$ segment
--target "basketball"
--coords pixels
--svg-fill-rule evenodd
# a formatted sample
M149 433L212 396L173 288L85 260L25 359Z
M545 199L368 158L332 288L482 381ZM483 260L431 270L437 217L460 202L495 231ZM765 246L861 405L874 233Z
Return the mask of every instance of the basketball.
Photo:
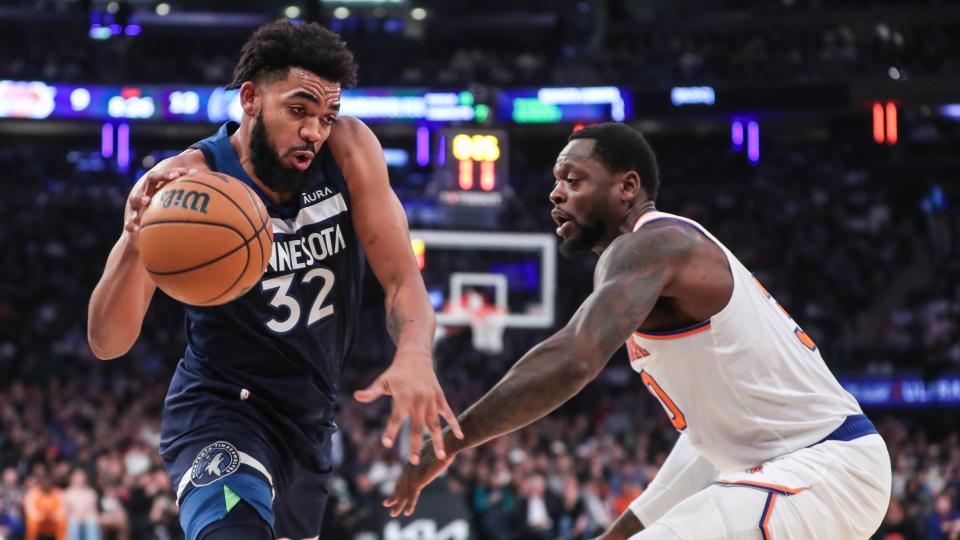
M184 176L162 187L152 198L141 219L139 242L141 259L151 278L163 291L178 301L197 306L212 306L226 303L242 295L260 280L268 264L272 247L272 227L266 208L256 193L242 181L221 173L203 171Z

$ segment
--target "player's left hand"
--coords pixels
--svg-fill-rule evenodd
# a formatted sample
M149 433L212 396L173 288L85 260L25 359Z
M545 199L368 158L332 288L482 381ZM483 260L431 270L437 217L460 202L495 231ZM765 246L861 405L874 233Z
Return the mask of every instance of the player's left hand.
M390 508L390 517L397 517L402 513L409 517L414 511L420 495L423 488L446 470L454 459L453 455L445 459L436 459L425 451L422 461L419 465L406 464L395 485L392 495L383 502L384 507Z
M438 460L446 460L439 417L443 417L457 438L462 439L463 435L456 417L450 408L436 377L429 352L417 354L403 354L399 350L391 366L365 389L356 391L353 396L360 402L369 403L384 395L393 396L392 412L387 422L382 439L382 445L392 449L403 421L408 415L411 419L409 462L415 465L419 463L425 425L429 429L435 455Z

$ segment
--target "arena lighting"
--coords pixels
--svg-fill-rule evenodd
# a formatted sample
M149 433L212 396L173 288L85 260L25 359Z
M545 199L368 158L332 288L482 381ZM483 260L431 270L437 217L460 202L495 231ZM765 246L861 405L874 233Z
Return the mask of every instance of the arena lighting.
M885 138L884 115L883 105L877 102L872 105L872 115L873 135L874 141L878 144L882 144Z
M744 135L743 121L736 120L731 123L731 142L734 150L738 152L743 151Z
M855 397L862 405L888 407L914 407L919 408L953 406L960 406L960 375L946 375L929 380L916 376L886 377L842 377L838 379L842 386Z
M160 16L165 16L169 14L171 9L169 4L165 3L159 3L155 8L156 14Z
M623 121L629 113L630 93L617 87L550 87L530 89L500 90L498 100L498 104L495 116L500 119L517 123L601 122L610 120Z
M420 7L416 7L411 10L411 18L417 21L423 21L427 16L427 11Z
M482 161L480 164L480 186L483 191L491 191L496 187L495 170L495 161Z
M616 87L578 87L568 88L562 87L560 88L542 88L537 91L537 99L542 103L552 105L610 104L611 109L611 118L616 121L622 121L625 116L625 103L620 89Z
M896 144L898 139L897 109L895 104L892 102L887 102L885 110L886 116L886 142L891 145Z
M466 160L460 160L458 163L458 185L461 190L468 191L472 189L474 183L473 174L473 162L468 159Z
M758 123L755 121L750 121L747 126L747 155L750 162L754 164L758 163L760 159L760 144L759 137L760 131Z
M417 128L416 140L417 142L416 150L417 154L417 164L421 166L427 166L429 163L429 129L425 126L421 126Z
M112 34L110 27L102 26L98 24L94 24L90 27L88 36L92 39L99 40L106 40L110 38Z
M415 255L418 267L418 269L422 271L425 266L425 252L426 246L423 240L415 238L411 240L411 244L412 250Z
M671 89L671 101L674 106L695 105L714 105L716 97L714 88L708 86L697 86L693 87L675 87Z
M122 172L125 172L129 170L130 159L129 138L129 125L125 123L118 125L117 132L117 165Z
M893 145L897 143L898 139L898 112L895 103L891 102L884 104L880 102L875 102L872 107L872 115L873 139L878 144L885 144Z
M113 135L113 128L112 124L104 123L101 129L101 154L103 158L108 158L112 157L114 152Z
M954 103L950 104L942 105L939 109L940 114L944 117L949 118L955 120L960 120L960 103Z
M472 104L473 96L471 92L413 92L401 90L377 89L344 91L341 113L367 120L425 120L433 122L471 121L475 118L475 108ZM465 100L464 93L470 98Z
M476 121L481 123L486 121L490 113L490 109L488 105L482 104L478 104L474 106L474 118Z
M457 184L461 191L471 191L477 183L475 168L479 167L479 186L482 191L489 192L496 190L498 182L497 163L502 156L500 136L492 133L473 133L461 132L452 137L451 152L457 161L456 172Z
M350 16L350 11L347 7L341 6L334 9L333 14L335 18L342 20Z
M294 5L289 5L284 10L284 16L290 19L294 19L298 18L301 14L301 10L298 6Z
M0 118L20 118L45 119L51 116L57 108L55 99L57 95L69 95L59 93L58 88L38 81L22 81L0 80Z
M402 167L407 165L409 161L409 155L407 151L403 149L393 148L384 148L383 151L385 161L388 166L395 167Z
M85 88L79 87L70 92L70 99L71 109L78 112L86 109L90 105L91 99L91 93Z

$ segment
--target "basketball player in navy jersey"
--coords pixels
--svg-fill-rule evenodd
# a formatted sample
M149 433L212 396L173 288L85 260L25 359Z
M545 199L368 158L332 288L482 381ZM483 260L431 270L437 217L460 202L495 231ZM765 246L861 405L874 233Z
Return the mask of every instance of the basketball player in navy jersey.
M126 206L124 231L110 254L89 306L89 341L94 354L104 360L125 354L136 340L155 288L139 258L137 244L140 214L159 187L196 169L222 172L246 182L262 197L271 217L275 237L270 264L259 285L232 302L216 307L185 306L188 347L174 374L164 406L160 451L177 492L181 523L188 539L318 538L326 497L325 481L332 468L330 448L340 376L360 329L358 325L365 255L385 292L388 331L398 347L392 364L371 386L354 394L357 400L369 403L386 394L393 398L393 409L381 442L391 448L405 417L411 417L410 461L418 463L424 426L432 432L437 459L445 459L439 417L460 432L432 369L431 348L436 322L410 246L405 214L390 186L381 147L375 136L360 120L339 116L341 88L355 84L356 65L340 37L319 25L278 21L259 28L244 46L230 88L238 88L243 115L240 123L226 122L217 133L151 169L132 190Z

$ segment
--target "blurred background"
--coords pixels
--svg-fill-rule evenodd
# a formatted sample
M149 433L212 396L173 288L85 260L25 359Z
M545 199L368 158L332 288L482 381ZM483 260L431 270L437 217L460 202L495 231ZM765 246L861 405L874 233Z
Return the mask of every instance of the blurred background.
M344 94L343 113L361 117L383 143L393 185L408 212L414 246L441 323L435 352L438 374L455 411L461 411L494 383L522 353L565 322L591 289L594 259L558 259L548 199L553 161L572 131L598 121L627 121L647 134L660 160L662 184L658 208L698 220L730 247L818 344L828 364L881 430L893 457L893 499L878 539L943 539L960 537L960 182L960 4L946 0L592 0L448 2L437 0L168 1L6 0L0 4L0 269L0 539L23 539L27 529L74 539L182 539L172 489L157 454L162 399L184 346L183 311L161 292L155 298L137 345L123 359L96 361L85 342L86 302L122 226L122 207L132 183L150 166L211 133L239 113L235 92L224 92L242 43L258 25L281 17L321 22L345 37L360 63L359 87ZM364 331L344 376L334 476L324 538L575 539L597 536L646 487L677 435L620 351L597 380L550 418L459 457L448 475L430 486L414 519L388 520L379 504L399 473L402 460L378 444L389 402L361 407L348 396L386 367L394 349L384 329L383 293L368 271L363 310ZM547 517L526 511L538 499L545 502Z

